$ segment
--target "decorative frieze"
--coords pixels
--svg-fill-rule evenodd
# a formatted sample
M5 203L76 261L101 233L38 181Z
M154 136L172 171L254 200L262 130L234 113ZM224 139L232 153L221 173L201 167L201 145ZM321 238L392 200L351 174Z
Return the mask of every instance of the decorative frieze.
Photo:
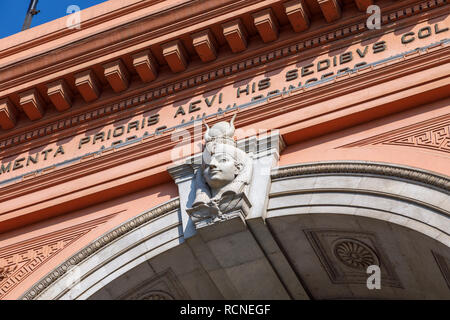
M33 89L23 92L19 94L20 102L19 102L21 107L31 121L37 120L42 118L45 112L45 103L37 90L34 87Z
M254 22L256 28L262 39L264 43L275 41L278 37L278 23L271 8L263 10L252 15Z
M369 145L392 145L410 147L432 150L446 153L450 153L450 115L444 115L435 118L394 130L372 137L341 146L341 148L359 147Z

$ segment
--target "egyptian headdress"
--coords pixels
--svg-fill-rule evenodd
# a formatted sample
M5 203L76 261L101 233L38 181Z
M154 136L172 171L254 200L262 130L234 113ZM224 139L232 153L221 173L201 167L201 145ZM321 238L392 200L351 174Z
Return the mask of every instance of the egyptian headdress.
M195 182L196 194L193 206L210 203L212 201L219 201L223 196L233 194L246 193L252 176L252 160L246 153L237 147L234 138L235 126L234 128L235 113L230 123L226 122L219 122L210 128L206 123L205 146L202 155L202 165L197 171L195 177ZM212 199L211 189L205 181L203 175L203 171L212 156L218 153L225 153L231 156L240 168L239 172L231 182L221 188Z

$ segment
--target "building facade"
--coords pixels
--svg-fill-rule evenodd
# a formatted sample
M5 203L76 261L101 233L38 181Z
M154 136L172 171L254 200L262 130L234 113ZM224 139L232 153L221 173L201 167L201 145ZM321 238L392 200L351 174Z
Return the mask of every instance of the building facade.
M80 26L71 15L6 38L0 44L0 299L450 299L450 26L449 5L447 0L301 0L285 1L215 0L109 1L80 12ZM377 15L365 12L371 4L380 9L380 27L376 29Z

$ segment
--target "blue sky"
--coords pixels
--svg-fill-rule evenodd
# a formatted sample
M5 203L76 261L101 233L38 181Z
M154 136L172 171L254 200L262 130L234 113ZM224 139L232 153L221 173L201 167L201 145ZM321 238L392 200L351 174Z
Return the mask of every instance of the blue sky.
M0 39L11 35L20 32L23 24L30 1L31 0L0 0ZM107 0L38 0L37 9L41 11L41 12L34 16L32 20L31 28L38 25L48 22L66 15L67 8L71 5L76 5L83 9L87 8L106 1Z

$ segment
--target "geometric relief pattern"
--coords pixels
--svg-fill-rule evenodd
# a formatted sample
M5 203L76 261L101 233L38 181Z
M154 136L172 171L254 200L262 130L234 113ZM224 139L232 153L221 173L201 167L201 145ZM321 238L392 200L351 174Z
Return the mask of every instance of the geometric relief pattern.
M335 257L348 267L356 269L365 271L371 265L379 265L379 260L375 252L369 247L362 242L355 239L349 239L341 238L336 241L333 245L333 253Z
M137 287L130 290L117 299L120 300L186 300L190 298L182 285L172 270L170 268L145 281Z
M388 286L402 288L401 284L392 265L383 251L378 240L374 234L332 229L312 229L308 230L304 230L307 238L332 282L338 284L361 284L365 285L369 275L366 272L368 266L373 265L379 265L381 272L381 283Z
M342 146L343 148L369 145L393 145L413 147L438 151L448 153L450 153L450 115L446 115L435 118L389 132Z
M450 259L448 259L437 253L433 251L432 252L432 253L444 279L445 279L446 283L450 290Z
M21 282L42 265L62 250L83 236L96 227L110 219L114 214L112 214L67 228L50 233L43 236L36 237L7 246L0 249L0 300L17 286Z

